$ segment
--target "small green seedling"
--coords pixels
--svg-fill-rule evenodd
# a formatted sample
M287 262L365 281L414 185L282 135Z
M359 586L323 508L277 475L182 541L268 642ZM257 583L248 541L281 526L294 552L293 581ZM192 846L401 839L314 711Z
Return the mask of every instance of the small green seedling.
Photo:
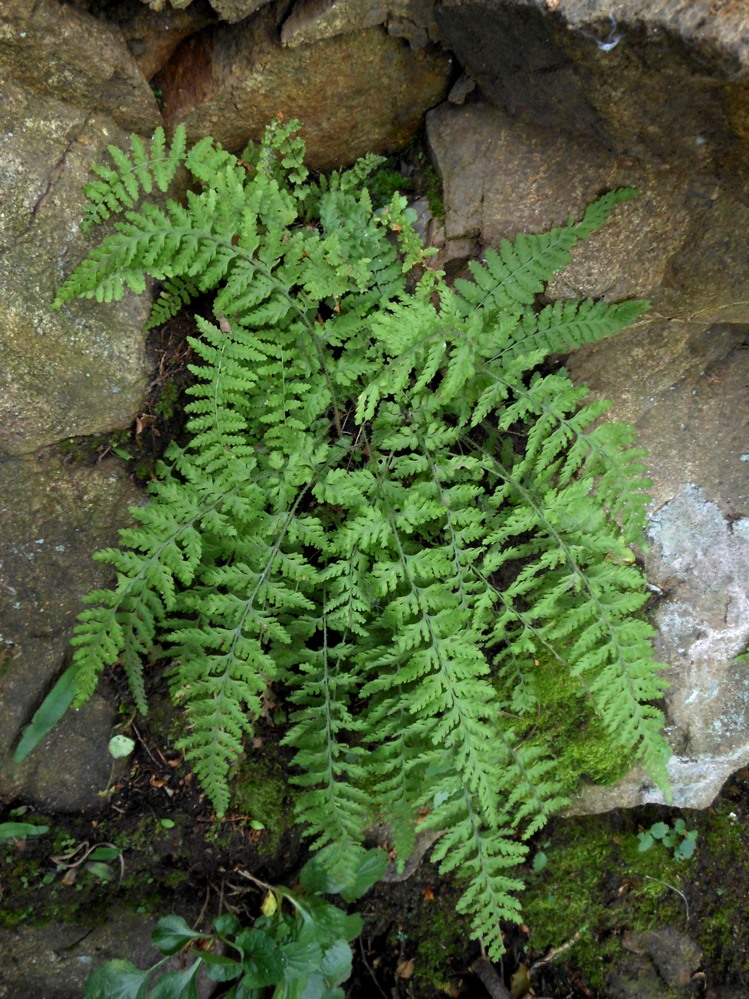
M677 818L672 827L663 822L657 822L652 825L649 830L638 834L639 846L639 851L644 852L650 849L656 841L660 841L666 848L673 851L674 860L689 860L694 854L699 830L687 830L685 822L682 818Z

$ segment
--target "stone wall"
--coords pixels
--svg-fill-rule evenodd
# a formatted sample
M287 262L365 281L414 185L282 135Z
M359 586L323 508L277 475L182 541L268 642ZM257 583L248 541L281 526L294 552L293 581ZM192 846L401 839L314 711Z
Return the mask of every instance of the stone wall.
M746 668L732 662L749 640L746 575L749 528L748 396L749 264L749 40L742 5L724 0L629 2L622 0L275 0L77 2L6 0L0 11L0 68L5 82L0 135L0 503L4 525L0 545L0 794L60 809L96 808L109 721L107 698L68 718L33 760L17 769L8 758L19 731L64 665L69 634L82 594L99 582L89 561L92 550L112 542L139 494L116 462L81 467L61 460L59 442L128 426L140 409L150 377L142 330L149 303L131 296L115 306L78 303L53 314L48 307L57 285L91 245L78 228L86 171L110 143L184 121L193 140L208 132L237 151L277 112L302 119L312 167L345 166L366 151L389 153L403 148L424 125L431 154L444 186L446 221L430 225L444 266L457 271L467 258L519 230L540 231L577 214L600 190L631 183L642 190L553 283L554 296L649 297L654 309L633 331L569 359L571 373L614 402L612 417L633 421L651 455L654 500L648 568L658 595L659 653L669 664L668 704L676 804L706 806L730 771L749 762L749 701ZM636 773L613 795L588 799L587 808L655 799L655 792ZM47 771L65 745L83 752L52 782Z

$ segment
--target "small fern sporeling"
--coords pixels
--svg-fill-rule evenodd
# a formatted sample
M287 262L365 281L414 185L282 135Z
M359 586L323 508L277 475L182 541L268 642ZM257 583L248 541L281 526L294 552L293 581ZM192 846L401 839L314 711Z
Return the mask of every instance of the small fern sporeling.
M664 789L668 754L656 701L665 689L651 651L652 630L640 614L648 593L628 545L641 542L648 483L630 427L600 422L606 404L594 403L561 372L543 373L543 358L613 335L642 314L646 303L564 302L536 305L547 281L633 190L613 190L589 206L581 222L504 242L451 288L429 262L402 196L374 212L366 184L379 159L370 155L347 171L314 180L307 174L297 122L275 122L237 158L206 138L187 152L182 128L169 146L160 130L149 145L134 137L130 155L110 149L114 163L89 186L88 224L116 217L114 228L59 289L57 307L78 296L109 300L145 290L147 277L163 282L151 323L163 322L198 295L213 294L214 321L197 318L187 444L169 448L146 507L133 509L135 525L122 532L121 547L97 553L117 574L113 588L91 594L74 633L79 704L90 695L103 668L121 662L140 711L147 710L144 665L157 642L169 655L171 690L185 717L179 743L220 815L229 805L229 772L243 751L270 683L291 707L286 743L294 752L296 815L331 869L346 867L375 816L387 815L400 864L406 862L419 816L440 835L433 853L443 872L455 871L469 882L459 906L493 957L503 952L500 919L518 919L516 867L526 855L526 841L567 798L545 731L534 678L539 656L553 656L559 671L573 677L617 753L633 754ZM193 177L185 202L142 200L167 188L181 166Z

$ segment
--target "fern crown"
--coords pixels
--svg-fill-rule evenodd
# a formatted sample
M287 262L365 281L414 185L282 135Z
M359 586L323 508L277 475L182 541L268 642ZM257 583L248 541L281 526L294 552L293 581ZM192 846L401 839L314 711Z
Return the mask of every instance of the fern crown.
M113 167L98 167L88 193L87 227L114 217L114 227L59 289L58 307L79 295L108 301L162 282L149 324L161 324L198 296L213 295L213 319L197 318L189 404L189 444L171 446L145 508L136 508L118 547L97 553L117 574L113 588L90 594L73 635L79 703L90 696L104 667L121 663L139 710L147 711L144 665L157 642L168 651L171 691L184 713L179 743L220 816L229 804L229 776L260 714L268 685L291 707L285 743L293 750L297 817L332 869L350 863L374 814L387 815L400 862L412 851L417 815L440 834L432 855L444 872L457 871L468 883L459 906L493 957L502 953L500 919L518 919L516 867L527 854L526 841L568 797L545 731L538 672L541 659L573 683L615 753L633 754L664 788L668 753L654 701L664 689L651 653L651 628L640 615L647 592L629 546L641 541L648 482L630 427L600 421L606 405L592 401L561 372L540 366L545 358L615 334L644 312L644 302L538 302L547 281L634 190L614 190L591 204L580 222L503 243L451 287L431 268L402 196L375 212L365 182L380 161L370 155L347 171L313 180L305 169L297 122L276 122L238 158L206 138L187 152L181 127L169 146L159 130L149 146L133 136L130 153L111 148ZM181 166L192 178L184 203L162 198Z

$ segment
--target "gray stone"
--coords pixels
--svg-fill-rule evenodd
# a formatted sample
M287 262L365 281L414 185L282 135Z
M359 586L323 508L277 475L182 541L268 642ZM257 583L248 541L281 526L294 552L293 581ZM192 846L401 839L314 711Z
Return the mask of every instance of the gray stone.
M490 101L516 119L599 141L605 147L640 156L689 161L696 167L726 163L745 165L749 148L749 90L744 78L749 52L742 4L714 4L709 0L638 0L624 4L615 0L445 0L436 9L441 36Z
M71 105L81 111L83 115L100 114L108 116L125 130L148 134L160 123L160 116L154 95L133 59L121 36L104 22L73 5L52 0L4 0L0 12L0 76L6 81L12 79L40 96ZM16 117L15 122L18 126L23 119Z
M664 986L652 962L644 955L631 954L627 956L613 968L607 979L606 986L606 993L607 999L668 999L664 994Z
M696 942L689 936L669 925L658 929L626 934L623 940L624 948L636 954L645 955L650 957L664 982L671 988L679 990L688 987L693 974L699 967L702 961L702 951Z
M267 5L271 0L211 0L211 5L222 20L232 23L243 20L262 7Z
M161 955L150 942L156 918L148 916L142 916L123 908L114 908L108 913L106 923L92 927L84 924L52 922L42 927L22 926L12 932L0 930L0 951L4 956L0 966L0 999L78 999L82 996L88 976L100 964L108 960L123 958L144 969L155 963ZM215 985L200 971L197 977L197 999L207 999ZM162 966L164 971L184 970L179 954Z
M146 389L146 378L143 327L150 308L146 296L129 295L120 303L75 302L56 313L50 309L58 286L102 233L83 239L78 226L85 200L81 187L90 176L90 163L103 160L107 143L122 144L126 135L109 120L39 95L8 82L0 111L0 397L0 455L29 453L60 438L106 431L129 423Z
M97 695L78 711L70 711L41 745L20 765L12 763L12 753L23 725L27 723L68 660L71 630L85 593L110 582L110 572L90 560L94 550L116 541L116 525L129 522L127 505L142 501L142 495L129 484L121 462L115 459L99 465L69 464L51 452L43 456L0 461L0 519L4 525L0 546L0 633L5 650L0 667L0 798L21 798L41 808L65 812L96 809L101 803L98 793L106 788L113 762L106 749L114 711L113 700Z
M749 592L746 575L749 553L749 463L742 459L747 447L745 428L749 423L749 352L745 348L747 327L722 325L703 331L691 324L665 323L624 333L612 341L582 349L567 361L572 377L591 386L596 396L615 400L608 416L635 425L639 441L648 451L654 501L649 530L651 549L644 562L659 599L653 616L658 629L656 656L669 665L665 675L671 684L666 696L669 735L676 753L669 766L675 802L682 807L708 807L729 775L749 761L749 669L734 659L749 644ZM583 810L599 811L619 805L662 800L661 794L635 773L610 789L587 789L579 806Z
M282 27L281 38L284 45L294 46L313 42L379 25L385 25L390 33L399 37L405 37L413 47L420 48L438 36L433 0L332 0L297 0Z
M749 357L745 302L749 300L749 219L739 191L709 175L683 171L681 164L652 164L607 152L588 141L513 121L497 109L476 100L459 107L444 105L427 115L428 138L444 183L446 246L437 261L448 265L523 231L540 232L580 215L599 191L626 185L640 187L641 196L617 208L607 226L575 250L572 262L548 286L549 297L649 298L654 306L629 332L577 351L566 363L574 380L589 385L595 397L614 400L608 417L633 424L649 455L653 502L647 569L656 594L663 594L654 616L658 627L657 658L666 662L668 734L675 752L669 767L675 805L706 808L732 772L749 761L749 671L733 660L749 643L749 589L745 578L749 555L749 467L746 428L749 424ZM663 800L662 794L637 770L611 789L589 788L574 810L591 811Z

